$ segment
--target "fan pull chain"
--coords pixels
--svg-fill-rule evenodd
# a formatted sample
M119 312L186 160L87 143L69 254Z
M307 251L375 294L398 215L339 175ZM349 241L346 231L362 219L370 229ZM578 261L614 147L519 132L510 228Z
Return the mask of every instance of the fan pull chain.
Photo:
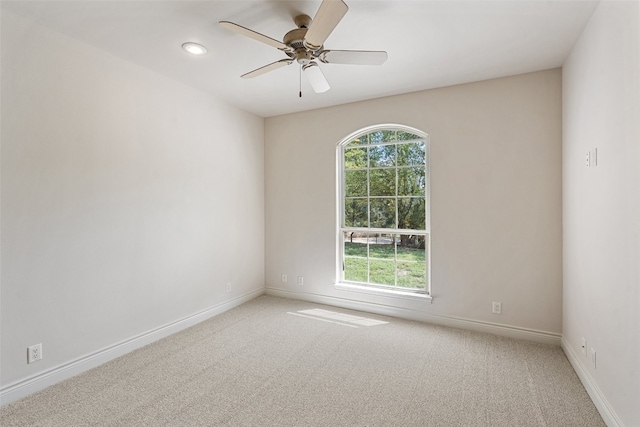
M299 69L299 97L302 98L301 83L301 78L302 66L300 66Z

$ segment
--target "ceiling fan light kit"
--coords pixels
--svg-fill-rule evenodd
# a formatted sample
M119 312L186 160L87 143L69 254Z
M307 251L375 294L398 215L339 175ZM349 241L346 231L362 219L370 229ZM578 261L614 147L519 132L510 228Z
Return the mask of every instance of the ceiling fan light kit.
M313 20L307 15L299 15L295 17L294 22L298 28L289 31L284 37L282 42L237 24L227 21L222 21L218 23L224 28L274 47L284 52L288 58L271 63L242 75L241 78L253 78L297 61L316 94L326 92L330 87L316 60L328 64L381 65L386 61L387 55L386 51L325 50L323 44L349 10L343 0L323 0Z
M330 87L325 77L317 63L311 62L307 64L302 66L302 70L306 76L311 85L313 89L316 93L322 93L328 91Z

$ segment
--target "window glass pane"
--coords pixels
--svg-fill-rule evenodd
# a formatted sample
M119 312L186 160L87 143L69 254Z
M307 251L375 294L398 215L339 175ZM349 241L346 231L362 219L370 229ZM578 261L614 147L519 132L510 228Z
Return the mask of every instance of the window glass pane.
M368 241L369 243L369 256L372 258L395 260L395 249L396 239L394 234L383 234L377 233L369 235Z
M368 203L366 198L345 198L345 226L350 227L368 227Z
M368 135L370 144L374 144L394 141L396 132L391 130L381 130L372 133Z
M355 146L368 144L368 135L363 135L355 139L347 144L347 146Z
M370 196L395 196L396 192L396 171L395 167L390 169L374 169L370 170L370 177L369 188Z
M367 148L350 148L345 150L344 163L346 169L358 169L367 167Z
M344 252L344 275L346 280L362 282L368 282L368 263L367 259L368 255L367 248L367 233L349 232L343 232Z
M395 199L391 198L382 198L378 199L370 199L370 226L376 228L394 228L396 223L395 216Z
M409 198L398 198L398 228L402 229L425 230L425 198L420 198L413 197ZM373 212L373 206L372 208L372 214ZM373 214L372 216L372 222L373 220Z
M367 257L367 242L368 234L359 232L346 231L342 234L344 235L345 252L345 256L360 257Z
M416 262L425 262L425 235L417 235L403 234L398 236L397 241L397 259L400 260Z
M397 244L397 285L401 287L412 288L425 288L426 282L425 235L419 235L403 234L399 236Z
M423 262L399 261L397 263L397 284L399 287L412 288L424 288L426 284L426 264Z
M411 167L407 168L398 168L398 196L425 196L425 171L424 167Z
M382 284L393 286L395 285L395 264L394 260L387 260L369 259L369 280L371 283Z
M348 141L342 148L343 176L342 197L344 208L342 215L343 228L343 257L341 261L344 280L364 284L395 287L410 290L428 290L428 235L414 234L426 229L426 164L427 141L412 133L398 130L381 129ZM373 228L384 229L385 233L371 232Z
M397 140L400 141L413 140L420 139L418 136L413 134L401 131L398 131L397 134Z
M395 166L396 162L396 145L384 145L380 146L369 147L370 167L374 167Z
M421 140L421 142L401 144L397 146L397 162L399 166L408 165L425 165L425 144Z
M367 170L350 170L345 172L345 187L346 197L350 197L367 196Z
M366 258L359 258L349 257L345 256L344 263L344 276L345 280L361 282L368 283L368 274L367 267L368 263Z

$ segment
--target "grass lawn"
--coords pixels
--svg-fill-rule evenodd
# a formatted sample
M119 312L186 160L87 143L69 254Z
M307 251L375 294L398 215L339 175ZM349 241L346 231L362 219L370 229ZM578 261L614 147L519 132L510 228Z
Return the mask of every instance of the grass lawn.
M389 244L379 245L372 244L369 248L369 269L367 273L367 243L353 243L345 242L345 279L350 281L365 282L410 288L423 288L426 284L425 249L397 248L397 262L394 262L394 246ZM395 280L397 266L397 284Z

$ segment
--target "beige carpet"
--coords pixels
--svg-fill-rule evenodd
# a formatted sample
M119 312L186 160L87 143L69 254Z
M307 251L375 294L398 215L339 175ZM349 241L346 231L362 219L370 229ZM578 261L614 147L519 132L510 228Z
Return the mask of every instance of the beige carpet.
M560 348L473 332L436 326L267 296L263 296L238 308L0 409L0 426L223 426L520 426L604 426L603 422Z

